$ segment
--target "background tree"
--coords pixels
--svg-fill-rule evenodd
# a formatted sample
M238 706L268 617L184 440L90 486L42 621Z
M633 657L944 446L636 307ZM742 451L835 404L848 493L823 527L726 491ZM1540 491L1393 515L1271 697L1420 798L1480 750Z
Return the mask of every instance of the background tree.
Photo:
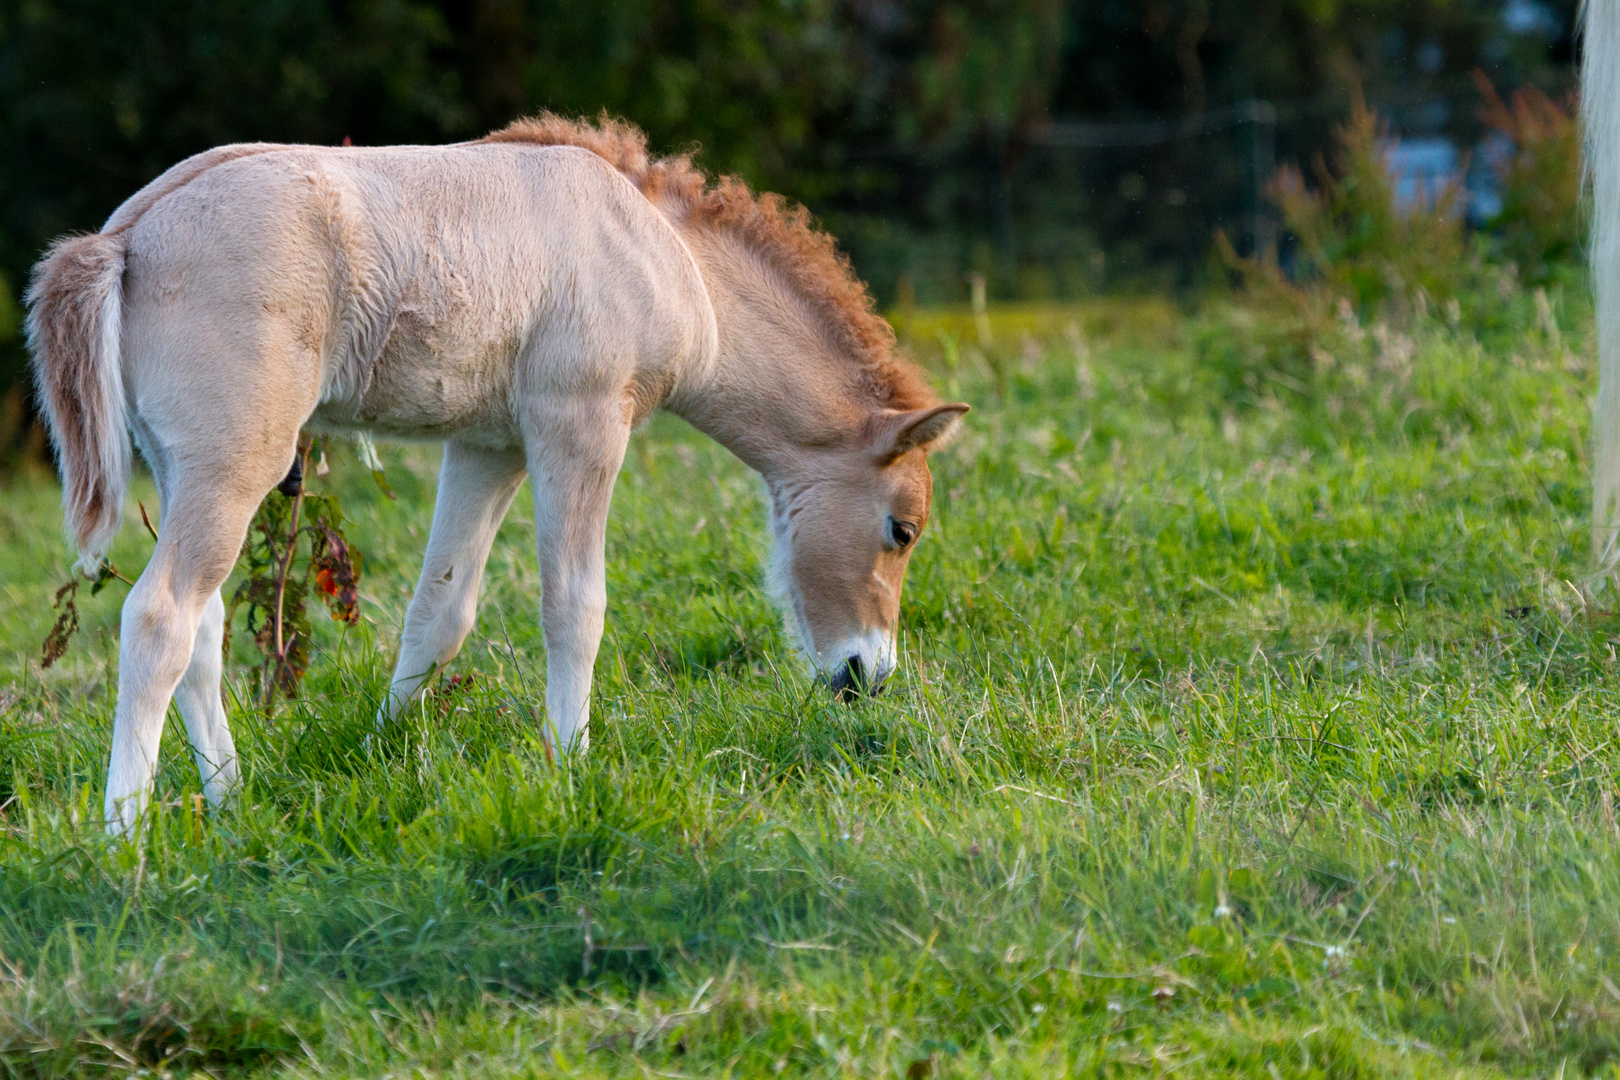
M218 143L251 140L376 144L464 139L540 107L587 115L606 109L643 125L659 149L698 147L705 164L803 199L839 234L884 299L908 290L930 300L957 299L966 269L986 274L996 295L1065 295L1124 282L1175 284L1194 276L1214 227L1252 209L1254 140L1238 125L1219 126L1235 102L1262 96L1288 105L1271 147L1278 160L1303 160L1327 147L1353 78L1400 131L1445 131L1466 145L1478 131L1468 73L1479 65L1505 90L1529 83L1557 95L1570 83L1572 0L1091 0L626 0L585 6L548 0L471 0L460 5L409 0L0 0L0 377L0 459L30 443L17 302L29 267L53 235L96 227L121 200L176 160ZM1062 145L1072 119L1178 122L1171 136L1130 145Z

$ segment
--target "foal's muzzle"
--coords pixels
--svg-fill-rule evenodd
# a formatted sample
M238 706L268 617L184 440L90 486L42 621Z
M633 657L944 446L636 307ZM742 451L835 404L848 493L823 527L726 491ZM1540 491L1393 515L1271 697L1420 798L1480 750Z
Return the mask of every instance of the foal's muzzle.
M852 703L862 696L877 696L881 691L888 672L881 670L874 674L868 673L864 662L859 655L851 655L841 666L829 673L828 682L834 697L841 702Z

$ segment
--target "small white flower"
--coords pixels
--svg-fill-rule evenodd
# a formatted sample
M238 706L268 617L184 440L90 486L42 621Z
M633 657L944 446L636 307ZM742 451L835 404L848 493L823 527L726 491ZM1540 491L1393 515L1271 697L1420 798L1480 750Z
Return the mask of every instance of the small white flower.
M1031 1011L1035 1014L1040 1014L1046 1012L1046 1005L1037 1003L1031 1006Z
M1233 914L1231 907L1224 903L1220 903L1214 908L1213 915L1214 919L1220 919L1229 917Z
M1123 1005L1118 1001L1110 999L1107 1003L1107 1011L1111 1013L1123 1013Z
M1456 925L1457 921L1456 918L1449 916L1442 916L1441 922L1447 925Z

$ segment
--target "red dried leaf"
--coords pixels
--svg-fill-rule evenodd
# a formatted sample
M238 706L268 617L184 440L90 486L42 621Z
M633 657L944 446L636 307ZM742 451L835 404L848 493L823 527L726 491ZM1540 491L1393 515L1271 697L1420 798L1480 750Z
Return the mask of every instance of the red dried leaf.
M358 621L358 582L360 574L359 553L353 550L339 531L324 518L319 521L320 530L314 561L314 576L316 587L323 593L333 619L351 625Z

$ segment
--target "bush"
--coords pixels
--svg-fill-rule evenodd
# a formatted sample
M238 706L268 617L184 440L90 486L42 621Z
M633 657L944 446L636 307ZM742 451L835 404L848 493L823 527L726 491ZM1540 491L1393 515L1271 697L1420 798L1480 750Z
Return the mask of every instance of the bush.
M1316 160L1314 189L1294 166L1281 169L1269 188L1288 235L1287 257L1241 258L1224 236L1216 235L1216 255L1238 285L1238 304L1212 304L1201 319L1197 344L1203 377L1230 408L1266 404L1282 387L1306 396L1332 420L1360 415L1368 397L1405 393L1412 337L1426 324L1512 351L1527 341L1573 370L1582 362L1565 348L1557 314L1566 299L1585 304L1580 258L1580 143L1570 108L1533 89L1518 91L1507 104L1481 76L1482 117L1511 141L1513 151L1499 167L1504 207L1484 231L1471 231L1459 207L1460 188L1453 184L1410 206L1398 207L1385 163L1386 129L1358 98L1347 121L1336 133L1339 147L1331 162Z
M1317 279L1330 293L1350 299L1359 311L1367 312L1386 301L1403 299L1411 288L1419 288L1441 300L1453 296L1467 268L1470 251L1465 225L1458 210L1458 189L1450 185L1410 208L1397 208L1394 187L1385 164L1386 128L1356 95L1348 122L1336 132L1339 148L1331 171L1320 157L1314 165L1320 188L1309 190L1299 169L1284 166L1270 186L1270 195L1280 212L1285 229L1298 241L1298 257L1293 276Z
M1560 279L1581 264L1581 138L1571 103L1560 104L1532 86L1517 91L1507 104L1481 72L1474 73L1483 99L1480 117L1510 140L1515 150L1502 168L1503 208L1492 223L1495 258L1515 263L1527 282L1542 283Z

